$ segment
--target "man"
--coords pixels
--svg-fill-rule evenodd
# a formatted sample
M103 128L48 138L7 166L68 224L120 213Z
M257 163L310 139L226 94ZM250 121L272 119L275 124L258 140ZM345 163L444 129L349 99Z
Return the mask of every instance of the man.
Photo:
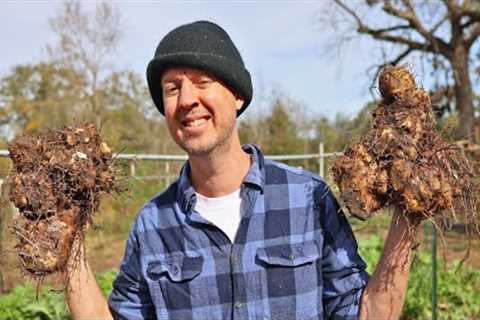
M383 255L372 277L367 276L364 263L357 253L357 245L347 221L328 187L322 179L308 172L265 159L259 149L253 145L241 146L235 120L248 106L252 97L251 80L237 49L226 32L216 24L201 21L177 27L162 39L147 70L149 88L156 106L164 116L173 139L188 153L189 158L176 182L144 206L135 221L127 242L125 255L107 305L87 263L81 263L70 275L68 302L74 318L171 319L396 319L400 314L404 299L417 227L409 228L408 221L396 211L387 239Z

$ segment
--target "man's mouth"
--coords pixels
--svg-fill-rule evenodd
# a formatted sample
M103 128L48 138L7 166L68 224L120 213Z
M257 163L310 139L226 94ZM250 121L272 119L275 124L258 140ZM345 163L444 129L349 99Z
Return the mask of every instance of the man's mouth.
M186 127L196 127L201 126L201 125L206 123L210 118L210 116L203 116L205 117L193 118L188 118L181 121L182 125Z

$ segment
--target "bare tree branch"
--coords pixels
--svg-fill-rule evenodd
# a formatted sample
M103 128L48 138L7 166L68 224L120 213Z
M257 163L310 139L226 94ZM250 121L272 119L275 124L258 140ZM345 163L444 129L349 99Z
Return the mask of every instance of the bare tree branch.
M445 5L449 14L450 20L451 21L457 20L459 17L459 9L454 0L442 0L442 1Z
M443 40L436 41L437 37L433 37L433 41L429 41L429 43L422 43L402 36L389 34L386 32L402 29L408 29L403 25L379 29L372 28L365 24L357 14L341 0L333 0L337 4L350 15L354 18L357 24L357 31L360 33L367 34L371 36L375 39L381 40L393 43L403 44L409 47L413 50L417 50L434 53L439 53L445 56L449 54L450 48ZM409 14L397 12L397 9L392 7L392 13L398 13L397 17L403 16L407 17ZM412 26L411 18L405 18L410 24L408 25ZM387 5L387 11L390 10L388 7L389 0L384 0ZM435 46L436 43L439 46Z
M366 27L364 27L360 29L359 28L358 32L371 35L374 39L382 40L393 43L401 44L409 46L413 50L418 50L430 52L434 53L438 52L431 44L427 43L422 43L406 38L400 36L392 35L381 33L374 29L370 29Z
M409 48L403 52L395 58L396 59L391 60L389 64L394 66L396 65L409 55L411 53L415 50L411 48Z
M357 26L356 33L369 35L373 39L381 43L389 43L398 54L394 59L384 58L383 61L388 60L393 64L399 63L412 52L416 51L421 53L421 62L425 62L431 54L433 58L431 62L433 72L437 72L436 63L439 58L443 59L448 63L444 68L446 76L445 84L454 83L455 107L459 113L459 120L462 125L458 129L461 136L470 136L475 126L474 97L474 90L470 76L471 71L469 62L474 54L472 47L480 37L480 0L441 0L433 1L425 0L421 1L411 0L364 0L364 8L376 14L378 9L383 10L385 16L380 18L376 16L363 16L359 10L351 5L354 1L342 0L333 0L341 9ZM471 139L473 140L480 139L480 135Z
M461 30L461 18L460 9L455 0L443 0L444 3L447 8L448 15L451 26L451 31L452 35L451 40L452 43L455 39L459 39L459 36L460 38L462 33Z
M412 5L410 0L402 0L402 2L404 5L410 12L414 12L414 9Z
M357 23L357 27L359 28L363 26L363 23L356 13L346 5L340 0L333 0L333 1L348 13L355 19Z
M465 44L467 48L470 48L473 44L480 36L480 22L478 23L477 23L465 40Z
M468 28L469 27L473 24L474 24L478 22L472 19L469 19L469 20L462 24L461 23L461 28L464 29Z
M430 33L434 34L439 28L440 26L448 20L448 14L447 14L435 24L430 31Z
M464 16L468 16L469 17L474 21L480 21L480 7L479 5L479 9L471 9L463 10L462 13Z
M374 30L378 33L382 33L394 31L401 30L407 30L411 28L409 25L397 25L395 26L384 28Z
M395 7L390 0L384 0L383 10L389 14L405 20L409 22L410 26L414 29L427 40L427 41L431 43L433 47L443 54L446 55L449 50L448 44L444 42L441 38L434 36L433 32L426 29L417 16L413 7L410 0L401 0L408 10L403 11Z

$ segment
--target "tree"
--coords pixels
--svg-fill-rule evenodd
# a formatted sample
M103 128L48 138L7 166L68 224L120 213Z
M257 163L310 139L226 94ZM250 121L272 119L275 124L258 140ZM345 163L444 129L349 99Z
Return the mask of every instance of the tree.
M287 101L280 99L276 99L273 104L271 115L264 120L264 126L266 129L270 138L268 145L265 151L271 154L283 155L284 154L295 154L303 152L303 144L299 135L300 127L294 120L292 112L294 106L286 103Z
M338 112L332 122L327 117L321 117L315 120L314 122L316 137L325 144L325 152L334 152L343 151L344 148L355 139L366 133L370 127L371 117L370 113L376 105L375 102L371 102L361 109L354 118L350 118Z
M260 117L256 116L251 118L242 119L239 124L239 130L240 140L244 143L254 142L266 153L272 155L297 154L306 152L308 148L307 144L307 140L303 137L308 129L308 124L302 118L302 108L298 103L287 97L281 94L276 93L271 99L268 113Z
M480 32L480 0L444 0L440 1L384 0L365 0L361 3L342 0L333 0L338 6L349 21L354 23L354 29L356 33L367 36L381 43L391 44L395 49L395 54L389 55L387 64L397 64L403 61L409 56L418 52L434 71L443 67L447 75L447 80L453 83L455 104L459 114L460 130L460 135L473 141L480 138L473 135L475 122L475 98L472 82L473 64L475 54L479 52L478 47ZM449 86L448 82L441 90Z
M51 28L58 37L58 43L54 46L47 47L54 61L61 63L65 67L85 75L84 82L85 97L92 112L93 118L97 120L97 126L101 121L101 103L98 96L102 80L109 74L111 55L116 49L120 38L120 16L118 10L106 3L97 4L93 13L85 10L80 1L73 0L64 3L61 11L50 22Z
M165 122L151 102L151 98L143 81L136 73L129 71L111 73L102 83L102 90L99 90L98 97L101 102L104 113L102 124L102 133L107 137L111 146L118 150L123 150L126 152L136 152L165 153L173 151L178 152L179 148L174 148L175 143L169 138Z
M78 82L82 82L82 75L52 63L41 63L34 65L20 65L13 68L11 73L0 79L0 135L5 141L22 132L32 132L44 127L50 127L67 123L81 112L81 108L77 103L81 98L82 92L78 90Z

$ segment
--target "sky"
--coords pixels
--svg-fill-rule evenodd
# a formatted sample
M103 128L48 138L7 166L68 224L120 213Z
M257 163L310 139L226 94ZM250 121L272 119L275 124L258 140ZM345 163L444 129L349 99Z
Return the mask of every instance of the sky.
M219 24L228 32L239 49L252 76L254 88L253 105L261 105L270 91L279 92L297 102L303 113L327 116L332 120L337 112L352 116L373 98L368 89L371 80L366 77L366 70L373 62L369 60L369 42L344 49L339 56L331 53L328 45L333 33L318 21L318 16L334 3L327 0L314 1L116 1L111 3L119 9L121 18L122 37L118 49L112 58L116 68L134 70L144 78L145 69L160 39L173 28L183 24L199 20L209 20ZM47 21L61 9L62 3L53 1L4 1L0 2L0 38L3 46L0 52L0 76L5 76L14 65L38 62L47 58L46 44L54 44L56 39ZM87 10L94 8L95 1L83 1Z

